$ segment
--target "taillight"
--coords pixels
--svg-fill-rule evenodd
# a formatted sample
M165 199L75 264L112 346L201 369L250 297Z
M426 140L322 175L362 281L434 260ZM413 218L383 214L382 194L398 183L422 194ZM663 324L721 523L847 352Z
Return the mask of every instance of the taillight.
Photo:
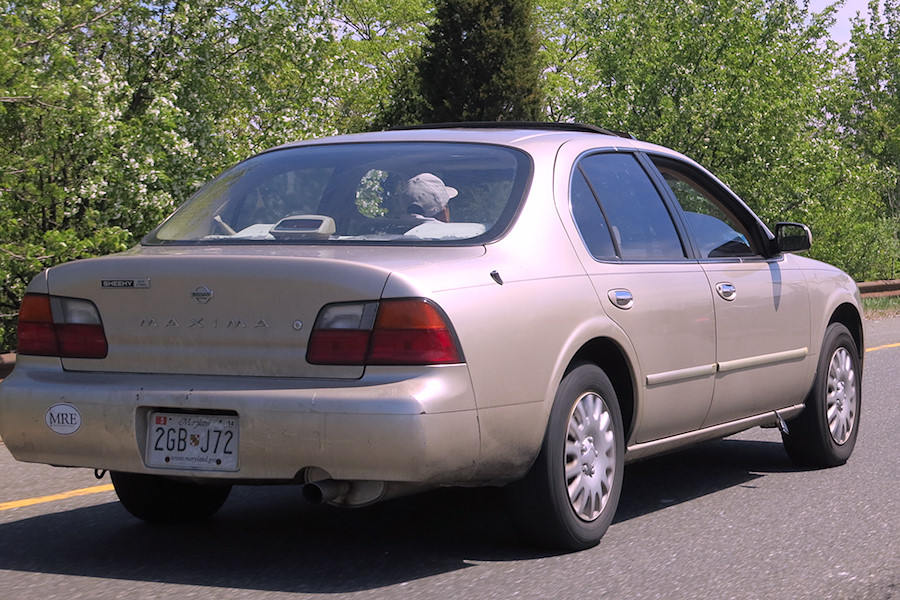
M434 305L423 300L391 300L383 301L378 312L372 337L369 359L369 364L444 364L461 362L456 342L443 314Z
M323 308L317 318L307 347L307 362L314 364L353 365L365 365L372 330L379 305L375 301L365 303L339 304L329 305Z
M17 335L18 339L17 353L24 355L57 356L63 358L103 358L107 356L108 347L99 313L95 305L91 301L38 294L25 294L20 309Z
M307 361L312 364L353 365L426 365L459 363L463 361L456 339L443 312L434 304L424 299L390 299L379 302L372 302L329 305L321 310L311 334L307 352Z

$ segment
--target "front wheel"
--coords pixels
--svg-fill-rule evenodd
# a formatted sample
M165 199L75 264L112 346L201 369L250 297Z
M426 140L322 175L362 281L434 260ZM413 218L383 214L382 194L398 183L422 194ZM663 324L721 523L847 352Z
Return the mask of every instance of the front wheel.
M535 463L525 478L506 487L506 495L513 520L529 537L542 544L567 550L578 550L594 546L599 542L613 520L621 492L624 466L624 432L621 414L614 388L603 370L593 364L583 364L572 369L563 379L557 391L541 451Z
M788 433L782 435L785 448L790 458L799 465L814 467L831 467L845 463L852 453L857 438L861 403L859 353L855 341L845 326L835 322L827 328L818 362L814 384L806 400L803 412L788 423Z
M118 472L112 471L110 475L119 500L127 511L139 519L152 523L191 523L207 519L217 512L225 502L231 490L231 485L207 485L153 475Z

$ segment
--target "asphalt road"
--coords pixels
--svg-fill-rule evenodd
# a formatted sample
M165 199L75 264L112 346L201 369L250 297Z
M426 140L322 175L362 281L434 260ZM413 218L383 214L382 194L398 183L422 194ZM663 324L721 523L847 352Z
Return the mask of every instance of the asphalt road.
M854 454L846 466L820 471L797 470L785 457L777 431L757 429L679 453L629 466L618 517L599 547L578 553L551 556L522 544L504 513L498 493L491 490L443 490L347 512L305 506L296 488L238 488L214 520L201 526L160 528L134 521L122 508L90 471L19 464L0 448L0 597L4 600L66 598L241 598L554 599L608 598L775 599L900 599L900 409L896 384L900 366L900 318L868 323L861 434ZM53 499L53 495L84 489L83 495Z

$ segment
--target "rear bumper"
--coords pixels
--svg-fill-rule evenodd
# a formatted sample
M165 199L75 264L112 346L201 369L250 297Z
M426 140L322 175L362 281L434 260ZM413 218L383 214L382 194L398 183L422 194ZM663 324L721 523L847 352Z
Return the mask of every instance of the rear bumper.
M382 368L368 372L361 380L346 381L240 377L62 372L57 359L21 358L13 374L0 385L0 437L17 460L55 465L222 479L270 481L294 479L310 466L322 469L336 479L414 482L440 484L468 482L478 466L480 446L477 413L466 365L419 368ZM148 468L144 461L150 411L156 410L237 412L241 422L239 468L231 473ZM47 425L48 409L61 404L77 408L79 427L72 433L57 433Z

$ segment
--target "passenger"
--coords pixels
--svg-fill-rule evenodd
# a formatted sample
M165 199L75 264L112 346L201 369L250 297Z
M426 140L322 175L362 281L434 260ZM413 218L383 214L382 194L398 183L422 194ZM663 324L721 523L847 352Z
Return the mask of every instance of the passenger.
M445 222L450 221L448 202L459 193L456 189L445 185L440 178L430 173L422 173L408 180L402 193L402 198L408 202L407 213L414 218L424 220L435 220Z

